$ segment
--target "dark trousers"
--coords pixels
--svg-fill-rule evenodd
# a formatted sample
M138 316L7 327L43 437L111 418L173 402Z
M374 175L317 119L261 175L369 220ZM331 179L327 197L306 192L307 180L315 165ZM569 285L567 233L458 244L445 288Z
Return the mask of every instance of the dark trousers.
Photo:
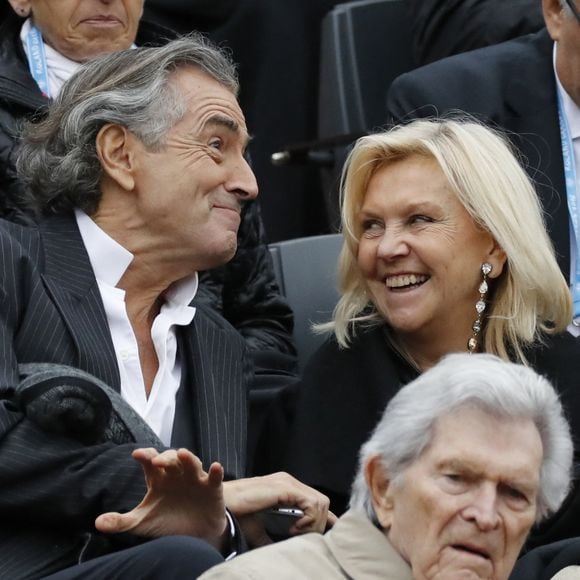
M171 580L194 579L213 566L224 560L217 550L202 540L185 536L166 536L140 545L99 557L63 570L44 578L48 580L125 580L129 578L133 580Z

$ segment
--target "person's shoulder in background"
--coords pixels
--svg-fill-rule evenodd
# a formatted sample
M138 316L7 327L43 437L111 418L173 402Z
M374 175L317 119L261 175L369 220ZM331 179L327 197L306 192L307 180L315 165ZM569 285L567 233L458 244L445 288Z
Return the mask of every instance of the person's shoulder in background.
M533 0L466 0L406 0L412 33L413 53L416 64L420 66L452 55L503 42L541 29L544 25L541 2Z

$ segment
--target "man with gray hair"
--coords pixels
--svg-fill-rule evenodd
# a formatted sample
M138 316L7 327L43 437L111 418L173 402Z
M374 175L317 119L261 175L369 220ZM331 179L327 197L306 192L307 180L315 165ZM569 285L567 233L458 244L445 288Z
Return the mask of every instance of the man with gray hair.
M249 139L244 117L237 101L238 82L232 61L197 34L154 48L139 48L113 53L80 69L64 86L44 120L28 128L17 164L28 187L28 204L39 218L37 227L0 222L0 464L0 578L38 578L53 573L59 578L165 578L194 576L221 558L231 553L239 545L240 532L229 512L236 516L250 543L260 542L263 533L257 513L285 501L297 505L305 512L294 531L322 530L327 522L328 499L284 473L245 480L247 392L251 374L243 338L218 314L201 306L190 306L198 285L197 273L227 262L235 253L242 205L257 196L257 182L244 156ZM46 367L22 367L23 363L44 363L70 366L36 380Z
M569 428L556 392L547 381L525 366L504 362L492 355L452 354L400 390L390 402L372 436L361 449L359 469L352 490L350 508L324 536L310 534L255 551L207 572L201 578L299 579L381 578L394 580L472 578L506 580L532 526L558 509L566 496L570 483L573 449Z

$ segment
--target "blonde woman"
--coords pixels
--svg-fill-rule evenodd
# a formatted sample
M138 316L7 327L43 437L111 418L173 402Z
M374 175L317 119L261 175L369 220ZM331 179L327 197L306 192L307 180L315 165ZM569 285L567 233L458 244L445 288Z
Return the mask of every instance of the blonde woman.
M504 139L479 123L459 120L422 120L359 140L348 158L343 175L342 223L344 238L339 270L341 297L329 327L334 333L313 358L305 372L288 461L290 470L304 481L325 491L331 498L331 509L343 513L356 467L357 452L374 427L386 404L405 384L452 352L487 352L508 360L531 365L552 380L562 395L574 431L580 432L580 400L578 396L580 371L580 343L565 331L573 316L569 288L557 264L533 186Z

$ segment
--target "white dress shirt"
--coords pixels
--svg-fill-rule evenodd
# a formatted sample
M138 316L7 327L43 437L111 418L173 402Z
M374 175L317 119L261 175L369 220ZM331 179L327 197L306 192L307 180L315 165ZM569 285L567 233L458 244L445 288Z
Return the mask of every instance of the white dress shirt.
M78 226L97 280L113 342L121 379L121 395L143 418L166 445L170 445L175 412L176 394L180 385L182 369L178 354L175 327L190 325L195 313L195 308L189 305L196 293L198 282L197 274L175 283L165 292L163 305L153 324L151 334L159 365L150 394L147 399L139 355L137 341L126 311L125 291L116 286L133 260L133 255L108 235L84 212L77 210L75 214Z

